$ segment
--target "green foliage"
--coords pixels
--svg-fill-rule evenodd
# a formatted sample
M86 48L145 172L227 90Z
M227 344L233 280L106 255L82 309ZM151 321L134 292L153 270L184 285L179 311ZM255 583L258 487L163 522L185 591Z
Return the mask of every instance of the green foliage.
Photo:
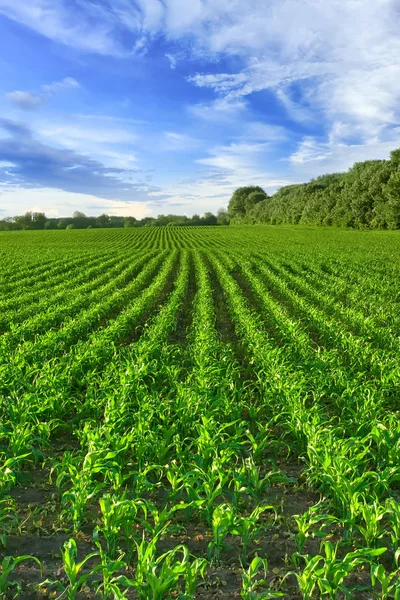
M10 577L14 571L22 562L29 561L33 561L39 565L42 570L42 566L40 562L36 557L28 555L16 556L18 557L6 556L0 564L0 599L11 598L16 598L21 590L20 582L14 580L10 580ZM7 595L13 586L17 589L16 593L11 596Z
M262 198L261 192L248 194L249 187L239 188L234 192L229 207L232 223L304 224L309 225L331 225L363 229L367 228L400 229L400 150L396 150L391 153L391 160L379 160L356 163L347 173L336 173L323 175L307 183L282 187L270 198Z
M133 597L188 600L225 589L225 594L249 599L286 597L350 598L364 591L372 598L399 599L400 515L400 433L398 395L400 378L399 299L400 238L397 232L288 227L154 227L150 227L92 230L3 232L0 237L0 307L0 540L2 555L16 553L1 565L2 596L32 596L31 582L38 581L38 562L16 564L19 539L37 536L31 550L57 580L44 594L51 597L57 584L61 598L96 597L124 600ZM42 536L65 542L53 566L42 552ZM341 175L312 181L316 197L330 186L341 186ZM360 219L371 209L367 202L359 206ZM289 200L294 188L277 192ZM368 166L378 175L376 163Z
M161 214L156 217L145 217L139 220L134 217L122 217L103 214L97 217L90 217L79 211L75 211L72 217L58 218L47 218L44 213L36 213L28 212L23 215L7 218L0 220L0 230L25 230L78 229L101 228L128 228L132 227L155 226L159 227L168 226L198 226L225 225L229 224L229 218L226 209L219 209L217 216L210 212L207 212L202 216L195 214L191 217L184 215L177 215L171 214L165 215Z
M242 576L242 584L241 597L244 600L252 600L271 599L284 597L284 593L271 589L265 579L268 569L268 561L257 556L256 556L249 565L248 569L243 571ZM259 574L262 570L264 573L264 578L260 578Z
M229 202L228 208L228 212L231 222L236 223L243 222L243 221L253 207L264 198L268 197L267 196L262 188L258 186L247 186L236 189Z

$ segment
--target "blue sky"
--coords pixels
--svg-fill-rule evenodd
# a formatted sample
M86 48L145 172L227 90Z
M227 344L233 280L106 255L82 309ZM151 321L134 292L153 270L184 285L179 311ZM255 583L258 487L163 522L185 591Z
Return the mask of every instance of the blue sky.
M256 183L271 193L279 187L329 172L346 170L355 161L388 157L391 150L400 146L399 104L400 96L400 12L394 0L151 0L0 0L0 217L32 210L43 210L50 216L68 216L78 209L90 215L105 213L140 217L169 212L192 215L226 206L235 187Z

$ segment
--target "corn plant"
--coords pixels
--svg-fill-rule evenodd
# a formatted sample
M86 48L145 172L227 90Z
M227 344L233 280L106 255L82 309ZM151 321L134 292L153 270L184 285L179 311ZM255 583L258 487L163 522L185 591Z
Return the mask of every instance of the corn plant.
M196 571L189 571L187 566L189 562L189 551L185 546L181 545L157 557L156 554L158 537L148 541L143 537L141 544L137 543L137 554L136 575L134 580L130 579L125 576L119 577L118 581L126 587L135 587L139 598L143 600L162 600L165 596L165 594L178 588L180 580L189 574L189 591L194 587L195 576ZM193 564L193 569L200 573L204 570L204 566L201 562ZM188 594L188 598L193 597Z
M387 548L365 549L360 549L346 554L343 559L337 557L338 546L334 547L330 541L323 541L321 547L325 555L305 556L305 565L301 573L295 573L299 584L300 590L303 595L304 600L310 600L316 587L319 588L321 595L326 595L332 600L336 599L339 592L347 594L350 592L344 583L345 578L358 566L384 553Z
M386 504L387 512L390 517L389 527L389 531L391 543L391 548L393 552L394 556L394 562L396 566L399 566L400 554L400 504L393 499L388 499Z
M227 535L233 533L235 528L235 513L233 507L228 504L221 504L214 509L212 516L212 541L208 544L207 556L210 560L219 561L221 553L224 547L224 541Z
M137 514L137 508L134 502L122 497L119 499L106 494L99 499L99 503L101 514L101 523L96 529L96 538L100 532L106 541L107 552L110 557L114 559L118 549L122 538L128 546L128 553L131 549L132 543L132 537L134 530L135 519Z
M244 600L253 600L270 599L284 597L284 593L274 590L272 590L265 579L268 569L268 561L257 556L256 555L251 562L247 570L243 570L241 577L242 577L242 582L241 597ZM263 572L265 578L259 577L260 572Z
M0 598L3 599L8 598L8 592L11 588L16 587L16 591L12 598L16 598L19 594L21 590L21 586L19 582L15 580L10 580L10 577L18 565L25 561L32 560L38 564L42 571L42 565L38 558L28 555L22 555L16 557L6 556L0 564Z
M397 568L395 572L387 573L383 565L371 564L371 584L374 589L378 581L381 589L377 595L375 592L375 597L381 600L389 600L389 598L394 598L394 600L400 600L400 572Z
M15 507L8 502L5 498L4 500L0 500L0 525L1 529L0 534L0 543L6 548L6 532L14 525L18 525L19 521L16 511Z
M64 571L69 584L65 586L59 581L54 581L50 579L45 580L41 585L49 584L54 585L60 589L62 593L59 598L65 597L69 600L76 600L79 591L88 581L91 578L102 569L102 565L98 565L86 572L82 571L88 561L99 556L99 552L93 552L89 554L80 562L76 561L78 553L76 541L72 538L65 542L61 552Z
M234 526L232 533L239 536L241 540L241 561L243 565L247 564L248 559L249 545L258 537L259 537L265 526L259 524L261 515L267 511L275 513L275 520L276 518L276 508L270 505L266 505L264 506L258 506L248 515L235 514L234 519Z
M321 515L319 511L323 510L323 503L320 502L300 515L293 515L297 526L297 532L294 537L296 544L297 551L299 555L303 552L304 546L309 537L325 537L329 534L322 528L336 522L337 520L334 516L325 514L323 511ZM320 527L316 530L310 528L320 524Z
M103 549L99 541L98 541L94 535L95 542L98 549L100 560L99 571L101 571L102 576L102 580L96 587L96 594L104 600L112 599L115 600L127 600L126 597L119 584L121 575L117 574L126 568L126 564L121 558L117 560L110 559L107 553Z

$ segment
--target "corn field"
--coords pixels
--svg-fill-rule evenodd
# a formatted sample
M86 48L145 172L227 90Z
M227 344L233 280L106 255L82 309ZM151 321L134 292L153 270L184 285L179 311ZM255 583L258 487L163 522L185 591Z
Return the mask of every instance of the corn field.
M400 235L395 232L349 231L318 228L240 227L174 227L1 233L0 244L0 598L134 599L147 600L177 599L346 598L400 600Z

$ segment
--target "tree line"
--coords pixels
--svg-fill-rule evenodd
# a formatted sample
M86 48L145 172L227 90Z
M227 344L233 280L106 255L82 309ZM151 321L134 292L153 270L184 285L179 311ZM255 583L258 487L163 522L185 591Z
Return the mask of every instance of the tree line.
M210 212L206 212L203 216L196 214L191 217L170 214L166 215L159 215L156 217L145 217L139 220L134 217L115 216L104 214L96 217L88 216L79 211L74 212L73 217L54 218L48 217L42 212L26 212L25 214L7 218L0 220L0 230L34 230L69 229L106 228L138 227L151 226L198 226L225 225L229 223L227 211L221 207L216 215Z
M320 225L357 228L400 229L400 148L391 152L390 160L373 160L355 163L346 173L335 173L323 175L306 183L286 186L281 188L272 196L268 196L262 188L257 186L250 186L239 188L235 191L229 203L228 214L231 224L255 223Z
M217 215L207 211L203 216L196 214L191 217L171 214L154 217L145 217L139 220L134 217L123 217L104 214L96 217L88 216L77 210L72 217L54 218L48 217L42 212L26 212L25 214L0 220L0 230L13 229L72 229L120 227L167 226L191 226L265 223L270 224L300 224L363 228L400 229L400 148L391 152L390 160L373 160L355 163L347 172L322 175L306 183L290 185L279 189L270 197L260 186L247 186L239 188L234 192L229 202L228 211L222 208L218 210Z

